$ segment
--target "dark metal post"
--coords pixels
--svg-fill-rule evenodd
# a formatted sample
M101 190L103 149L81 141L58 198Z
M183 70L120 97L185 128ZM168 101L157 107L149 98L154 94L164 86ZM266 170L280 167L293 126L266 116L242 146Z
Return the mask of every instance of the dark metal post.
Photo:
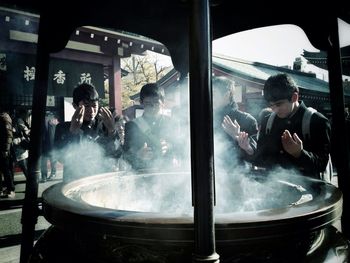
M190 103L191 153L192 175L192 183L194 210L194 217L195 249L193 255L193 262L219 262L219 256L215 250L215 231L213 211L214 201L214 168L212 110L211 73L211 40L210 19L209 0L191 0L190 27Z
M334 17L330 22L330 33L328 47L328 60L329 80L332 116L332 148L337 150L332 151L337 171L339 188L343 191L343 212L341 221L342 231L348 239L350 237L350 209L349 205L350 199L350 156L348 146L349 148L349 138L347 132L346 133L344 94L342 79L341 56L339 42L338 24L337 17Z
M20 260L21 263L27 263L33 248L35 232L35 227L39 211L37 200L38 192L38 178L40 174L40 170L41 140L43 131L42 127L44 122L48 81L49 59L49 52L45 41L49 41L46 32L48 30L48 26L41 16L39 27L36 68L35 85L33 93L32 116L31 136L30 134L31 145L29 150L28 169L28 178L26 178L26 186L24 202L22 213L22 236Z

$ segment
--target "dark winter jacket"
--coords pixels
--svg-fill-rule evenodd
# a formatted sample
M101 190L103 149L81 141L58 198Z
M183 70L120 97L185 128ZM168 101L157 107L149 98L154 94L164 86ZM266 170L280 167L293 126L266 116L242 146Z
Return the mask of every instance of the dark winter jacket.
M124 156L134 169L166 169L171 167L173 158L179 159L180 154L179 146L182 144L177 139L178 137L175 132L176 130L176 125L170 117L164 115L160 115L155 120L151 122L142 116L126 123L125 128ZM137 152L144 147L145 143L151 148L154 154L152 159L146 161L139 158L138 159ZM161 141L166 141L168 148L167 152L164 155L161 150Z
M0 115L0 149L1 153L9 153L10 151L11 146L13 138L12 124L12 120L9 114L5 112L1 112Z
M255 165L270 169L277 166L287 169L294 168L302 174L316 178L319 178L320 172L324 171L327 165L330 151L331 128L329 120L319 112L314 113L311 118L310 125L310 138L304 138L302 132L302 119L307 106L301 101L298 109L290 118L281 118L275 117L270 133L266 134L266 127L269 116L268 116L263 120L257 146L257 150L254 157L255 159ZM281 138L284 130L288 130L292 136L295 132L303 142L303 149L299 158L296 158L287 153L283 148Z
M250 156L245 153L245 151L240 148L237 141L227 134L222 127L222 123L225 115L229 116L233 122L236 120L240 126L240 131L249 133L250 144L255 151L256 147L256 143L255 139L258 128L256 119L250 114L242 111L238 110L236 106L229 105L221 109L214 112L214 143L215 157L216 167L220 166L226 170L234 169L237 164L242 165L246 161L250 162Z
M115 136L109 137L107 135L100 127L96 121L92 123L83 123L79 134L73 134L69 131L70 127L70 122L59 123L56 127L54 145L55 151L58 161L62 162L64 167L63 178L66 181L70 181L78 178L101 173L114 171L113 169L115 158L114 154L116 150L114 142L116 138Z

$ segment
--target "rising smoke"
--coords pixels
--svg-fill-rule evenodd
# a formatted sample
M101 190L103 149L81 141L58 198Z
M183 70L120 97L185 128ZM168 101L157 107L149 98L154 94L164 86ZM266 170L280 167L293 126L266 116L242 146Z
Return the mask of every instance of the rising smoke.
M184 91L180 96L184 103L176 110L176 115L178 127L172 125L169 129L169 133L173 133L175 128L180 135L178 139L183 151L181 165L174 170L171 163L158 169L158 173L153 174L148 171L142 174L138 171L132 171L130 166L123 160L116 161L105 157L101 148L97 152L96 148L81 150L77 152L71 151L70 156L77 162L77 156L85 155L94 151L93 158L87 159L90 166L94 163L108 166L103 171L112 171L116 166L118 170L128 170L126 174L118 173L112 180L71 192L71 198L78 199L96 206L114 209L148 212L159 212L179 215L184 214L189 215L193 214L191 191L190 158L189 149L189 136L188 89L182 87L178 89ZM291 188L283 185L280 180L288 181L289 177L298 176L296 171L279 169L268 173L253 173L251 164L247 163L242 164L238 160L238 156L232 155L227 156L227 145L214 130L215 168L216 202L215 213L225 213L261 210L276 207L288 206L297 201L300 196L292 190L290 195L287 190ZM117 167L121 161L124 168ZM226 160L231 160L227 167ZM82 166L75 165L78 170Z

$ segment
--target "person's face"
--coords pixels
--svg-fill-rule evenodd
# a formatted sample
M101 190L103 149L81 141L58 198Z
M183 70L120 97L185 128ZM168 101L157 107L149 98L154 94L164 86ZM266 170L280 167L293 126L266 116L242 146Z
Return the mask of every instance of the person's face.
M228 91L224 93L221 92L215 89L213 89L213 110L221 108L229 104L230 102L230 98L229 100L230 94L230 92Z
M84 121L90 121L94 120L98 112L98 105L99 107L98 101L91 101L83 100L79 102L79 106L83 105L85 109L84 116Z
M279 118L286 118L297 108L296 103L298 100L298 94L296 93L294 93L291 99L292 100L285 99L274 101L269 103L269 107L274 111Z
M154 117L160 114L160 111L163 105L163 102L157 97L145 97L142 102L142 103L144 107L144 115L148 117Z

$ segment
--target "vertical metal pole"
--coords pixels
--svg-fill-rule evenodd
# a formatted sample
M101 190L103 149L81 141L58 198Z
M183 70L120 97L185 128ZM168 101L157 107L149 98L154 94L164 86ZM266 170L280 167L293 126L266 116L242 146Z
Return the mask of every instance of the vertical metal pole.
M339 41L338 24L337 17L333 17L330 23L330 33L328 45L328 62L329 80L332 116L332 148L337 150L331 151L334 155L332 159L335 161L335 165L337 169L339 187L343 193L343 211L341 221L342 231L348 239L350 236L350 209L349 205L350 199L350 156L348 146L349 148L349 138L347 132L346 133L344 94L342 79L341 57Z
M26 187L23 207L22 212L22 236L20 260L21 263L27 263L33 248L35 232L35 227L37 220L39 210L37 201L38 191L38 179L40 175L40 159L42 142L41 141L43 130L47 92L49 64L49 54L47 42L48 38L47 34L48 26L45 22L43 17L41 17L39 27L36 68L35 85L33 93L32 116L31 134L30 136L31 144L29 152L28 167L28 178L26 178Z
M214 201L214 168L212 112L211 71L211 40L210 19L209 0L191 0L190 27L190 109L191 147L192 183L194 210L194 219L195 247L193 255L193 262L219 262L219 256L215 250L215 231L213 211Z

